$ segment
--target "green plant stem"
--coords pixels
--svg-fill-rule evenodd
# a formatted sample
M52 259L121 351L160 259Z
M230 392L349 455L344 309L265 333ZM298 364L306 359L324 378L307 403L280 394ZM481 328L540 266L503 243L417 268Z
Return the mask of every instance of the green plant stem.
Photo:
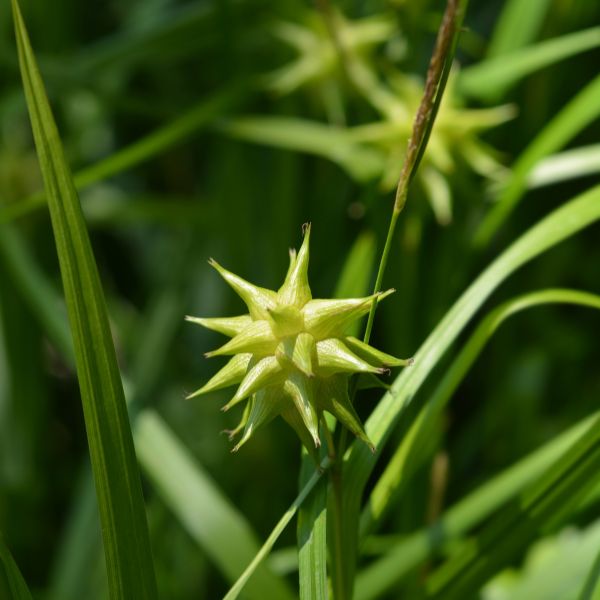
M376 293L382 290L383 279L399 215L406 204L409 186L423 157L441 101L450 71L468 0L448 0L446 10L439 30L427 75L424 94L415 117L411 136L397 186L392 214L386 240L379 266L374 291ZM364 337L364 341L368 343L372 330L374 317L378 300L374 300L370 310Z
M448 0L443 19L439 29L434 49L427 73L424 94L414 119L412 133L408 143L406 155L398 181L392 213L385 243L379 265L374 289L374 293L381 291L386 268L398 219L406 203L409 186L420 163L427 145L443 94L454 56L468 0ZM355 556L348 560L348 552L352 545L346 545L346 536L352 536L356 523L347 523L347 516L344 506L342 478L343 474L338 460L333 464L331 476L334 500L334 537L337 548L333 550L332 567L332 583L336 600L348 600L352 595ZM363 340L368 343L372 330L377 301L375 300L371 306ZM346 435L341 433L336 455L343 456L346 443Z

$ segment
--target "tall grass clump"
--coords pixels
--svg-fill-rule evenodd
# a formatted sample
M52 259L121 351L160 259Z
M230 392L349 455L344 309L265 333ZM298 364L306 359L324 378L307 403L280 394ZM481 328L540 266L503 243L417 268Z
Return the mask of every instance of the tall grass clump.
M600 593L600 428L598 363L599 255L594 235L600 215L600 148L596 138L600 104L598 5L586 0L572 10L555 1L485 5L461 0L431 3L280 2L145 2L99 7L93 19L73 0L48 5L12 0L0 9L3 49L0 125L5 142L0 155L0 598L61 600L119 598L265 598L288 599L463 598L592 599Z

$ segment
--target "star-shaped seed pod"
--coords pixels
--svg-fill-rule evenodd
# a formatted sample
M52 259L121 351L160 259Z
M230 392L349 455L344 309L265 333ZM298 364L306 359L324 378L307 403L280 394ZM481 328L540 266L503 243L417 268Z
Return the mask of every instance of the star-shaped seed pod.
M290 251L290 264L284 283L277 292L255 286L227 270L213 260L208 261L241 298L248 308L248 314L223 318L207 318L185 317L189 321L231 337L229 341L216 350L206 353L207 357L226 355L231 357L228 363L202 387L187 398L189 398L238 384L236 392L222 410L227 410L247 399L241 423L230 434L231 439L243 431L242 437L233 450L237 451L257 429L280 414L293 428L312 455L321 444L319 428L326 410L354 434L374 449L350 400L348 392L349 378L354 374L376 375L387 372L389 367L408 365L410 361L393 357L345 333L354 321L369 312L374 301L382 300L395 290L389 290L361 298L343 299L313 299L308 281L310 225L304 228L304 238L300 252Z

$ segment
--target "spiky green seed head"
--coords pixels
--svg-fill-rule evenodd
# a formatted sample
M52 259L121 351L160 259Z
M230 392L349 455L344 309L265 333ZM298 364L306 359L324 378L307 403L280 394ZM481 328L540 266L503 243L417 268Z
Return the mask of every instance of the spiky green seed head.
M257 429L279 415L294 428L302 442L313 455L321 443L319 429L323 421L323 412L327 411L374 450L348 396L348 383L352 374L366 374L372 377L385 372L391 367L408 365L410 361L396 358L344 333L353 322L368 313L373 303L387 297L393 289L362 298L342 299L313 299L308 281L310 225L304 227L304 238L300 252L290 251L290 264L284 283L277 292L258 287L233 274L211 259L210 263L245 302L249 314L235 317L217 318L185 317L190 321L228 336L230 340L218 349L207 353L207 357L227 355L232 357L223 368L189 398L237 384L237 390L222 410L227 410L247 400L241 423L229 433L231 438L242 432L241 439L234 448L236 452Z

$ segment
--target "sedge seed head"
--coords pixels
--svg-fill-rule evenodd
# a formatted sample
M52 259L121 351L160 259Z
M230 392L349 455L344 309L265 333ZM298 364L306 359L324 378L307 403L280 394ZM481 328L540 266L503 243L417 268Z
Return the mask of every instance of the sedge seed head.
M241 438L234 448L234 452L249 440L256 430L277 416L281 416L296 431L302 442L314 456L320 444L319 427L325 411L329 412L355 435L374 449L349 399L348 382L352 374L362 374L371 378L387 371L389 367L407 365L408 361L398 359L346 334L349 325L367 313L375 300L379 301L389 295L393 290L361 298L341 299L313 299L308 281L310 229L310 223L304 227L304 239L299 253L290 250L290 264L283 284L277 292L256 286L227 270L211 258L210 263L247 305L248 314L233 317L217 318L185 317L189 321L229 336L230 340L214 351L206 353L207 357L226 355L232 358L204 386L189 396L194 397L231 386L237 386L235 393L222 410L227 410L239 404L245 404L242 420L236 428L228 432L230 439L241 433Z

